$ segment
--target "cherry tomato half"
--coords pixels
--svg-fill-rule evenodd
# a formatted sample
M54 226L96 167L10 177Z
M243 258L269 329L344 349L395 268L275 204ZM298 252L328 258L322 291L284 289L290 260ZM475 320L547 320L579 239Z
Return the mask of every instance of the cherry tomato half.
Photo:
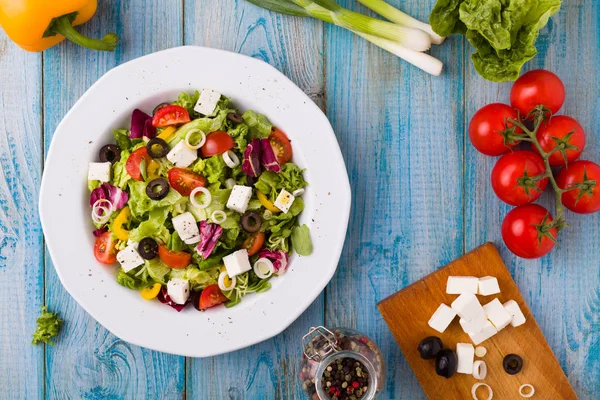
M526 73L519 77L515 82L511 90L510 97L511 106L517 109L524 119L536 106L541 105L549 109L552 114L556 114L563 105L565 98L565 89L563 84L559 77L550 71L544 70L534 70Z
M158 109L152 118L152 125L155 127L163 127L180 124L186 123L190 121L190 117L188 111L184 108L180 106L174 105L168 105Z
M540 197L543 192L546 188L548 183L548 177L535 181L535 177L546 172L543 159L537 154L531 151L519 150L504 155L500 158L492 169L491 178L491 184L494 191L499 199L510 205L517 206L531 203Z
M159 246L158 253L159 257L163 263L172 268L177 269L182 269L186 267L190 264L191 258L191 254L184 251L169 250L166 246L161 244Z
M542 123L537 132L536 136L543 150L548 154L557 147L557 139L563 139L570 134L570 136L566 142L558 145L558 149L551 154L549 158L549 162L551 166L565 166L565 157L567 165L579 158L586 144L586 138L584 130L576 120L568 116L558 115ZM534 146L534 151L538 152Z
M185 196L189 196L194 189L198 187L204 187L206 183L206 179L201 175L189 169L179 168L171 168L168 172L168 177L170 186L182 195Z
M563 193L561 199L563 204L571 211L581 214L586 214L600 211L600 166L590 161L580 160L570 164L559 172L556 179L558 186L562 189L567 189L576 184L580 184L586 179L588 183L583 187L567 191Z
M200 150L203 157L208 157L224 153L229 150L230 150L235 146L235 142L227 132L221 131L215 131L210 133L206 137L206 141Z
M116 256L117 252L115 247L116 243L112 239L110 232L104 232L102 235L96 238L94 246L94 255L97 261L104 264L113 264L117 262Z
M146 146L138 149L131 153L126 162L126 170L129 175L134 179L139 181L143 180L142 172L140 167L142 160L145 160L146 165L150 164L151 159L147 152Z
M518 116L517 111L507 105L499 103L493 103L485 106L478 110L473 116L469 124L469 137L472 144L479 152L489 156L499 156L509 151L513 148L517 146L517 142L511 143L506 141L502 133L514 129L514 134L518 135L523 133L521 129L507 122L508 119L517 120Z
M509 250L519 257L528 259L541 257L551 251L555 244L553 240L546 235L549 235L556 239L557 233L555 228L548 229L545 235L540 235L542 223L549 223L553 221L552 217L544 207L536 204L529 204L514 208L505 217L502 224L502 236L505 243Z
M290 161L293 155L292 147L291 142L285 133L277 128L274 129L269 137L270 143L277 160L277 162L281 165Z
M204 310L216 306L225 302L228 300L223 294L216 283L208 286L202 290L199 301L199 309Z
M243 242L242 247L248 250L248 256L252 256L258 253L263 246L265 239L265 235L263 232L259 232L251 236L250 236Z

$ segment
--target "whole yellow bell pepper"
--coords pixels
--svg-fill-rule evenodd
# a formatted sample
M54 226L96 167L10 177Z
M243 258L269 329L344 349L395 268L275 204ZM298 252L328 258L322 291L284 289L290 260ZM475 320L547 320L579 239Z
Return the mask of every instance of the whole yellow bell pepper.
M0 24L8 36L18 45L25 50L33 52L42 51L62 41L66 38L82 46L92 49L106 51L113 51L118 43L118 36L113 33L106 34L101 40L89 38L77 32L74 27L88 21L96 11L97 5L97 0L0 0Z

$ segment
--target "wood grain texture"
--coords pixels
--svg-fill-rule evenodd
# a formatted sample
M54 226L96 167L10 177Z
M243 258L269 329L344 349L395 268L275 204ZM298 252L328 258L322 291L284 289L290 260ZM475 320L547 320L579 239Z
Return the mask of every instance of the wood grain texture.
M44 345L32 346L31 339L43 300L43 237L37 213L37 209L42 160L41 101L41 55L25 53L0 32L0 389L0 399L36 399L44 394L43 375Z
M478 381L472 376L458 373L449 379L438 376L435 372L433 361L421 359L417 349L419 342L425 337L433 335L441 337L445 348L456 349L456 343L472 343L455 318L446 331L440 334L428 326L428 320L442 302L449 306L458 296L446 294L446 283L449 276L492 276L497 278L501 291L498 295L478 296L482 305L497 298L503 303L509 300L516 301L526 318L525 324L515 328L510 325L482 344L488 351L483 359L488 367L485 382L493 388L495 398L521 400L518 390L522 384L528 383L536 388L536 397L543 399L578 399L543 335L494 245L489 243L474 250L380 302L378 306L385 320L423 387L430 400L462 400L470 397L472 385ZM523 371L514 376L506 374L501 366L503 358L510 353L521 355L524 361Z
M277 15L254 6L244 1L220 0L211 2L210 6L203 0L185 2L185 44L201 45L234 51L260 59L274 66L285 74L322 107L324 85L322 25L316 21ZM305 397L300 386L298 377L301 351L301 338L311 326L323 324L323 296L320 296L299 319L281 334L260 344L229 354L208 359L188 359L187 380L187 396L194 399L301 399Z
M82 309L68 294L61 285L48 256L46 256L46 298L49 305L60 312L66 321L61 337L55 346L46 348L46 396L52 399L166 399L181 398L185 388L185 358L152 351L128 344L109 333ZM63 116L92 83L114 66L147 53L179 45L182 39L181 3L166 0L149 2L143 0L127 1L102 1L97 13L92 20L81 28L84 33L93 37L99 37L112 30L120 36L122 42L115 53L92 52L68 43L53 48L44 53L44 116L45 146L48 147L57 124Z

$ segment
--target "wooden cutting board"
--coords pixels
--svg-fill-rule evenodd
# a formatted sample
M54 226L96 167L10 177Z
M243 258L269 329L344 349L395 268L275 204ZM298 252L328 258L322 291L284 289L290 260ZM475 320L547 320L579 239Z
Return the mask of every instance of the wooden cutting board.
M529 383L535 387L535 394L531 399L577 399L576 395L513 280L493 244L487 243L378 303L379 309L402 351L415 373L429 399L458 400L472 399L471 388L476 382L483 382L491 386L495 399L522 399L518 390L522 384ZM448 380L435 374L435 360L422 360L417 350L418 343L427 336L439 336L446 347L456 350L456 343L472 343L468 335L463 332L456 317L444 333L439 333L428 326L427 321L442 302L448 305L459 296L446 294L446 284L448 276L496 276L502 293L490 296L477 296L483 305L497 297L503 303L511 298L518 303L527 320L525 324L515 328L509 326L479 345L487 348L487 354L482 359L487 365L487 377L482 381L478 381L472 375L456 374ZM518 354L524 359L524 367L520 373L512 376L503 371L502 363L504 356L511 353ZM477 391L479 399L487 399L487 393L484 387Z

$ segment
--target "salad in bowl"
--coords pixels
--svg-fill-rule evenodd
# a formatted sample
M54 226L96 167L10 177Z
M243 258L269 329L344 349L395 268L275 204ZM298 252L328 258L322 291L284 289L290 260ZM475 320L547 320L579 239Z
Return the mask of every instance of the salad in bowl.
M93 252L97 261L117 267L116 280L121 286L138 291L145 300L157 299L179 311L190 303L199 311L222 304L228 307L238 304L246 294L270 290L270 279L285 274L292 251L307 257L313 250L308 226L299 224L298 217L304 208L302 196L307 185L302 169L292 162L293 148L286 134L272 125L265 116L250 110L240 114L230 99L209 88L192 93L182 92L175 102L158 104L150 115L139 109L132 110L130 129L114 129L114 142L104 144L96 158L89 163L88 177L89 203L95 241Z

